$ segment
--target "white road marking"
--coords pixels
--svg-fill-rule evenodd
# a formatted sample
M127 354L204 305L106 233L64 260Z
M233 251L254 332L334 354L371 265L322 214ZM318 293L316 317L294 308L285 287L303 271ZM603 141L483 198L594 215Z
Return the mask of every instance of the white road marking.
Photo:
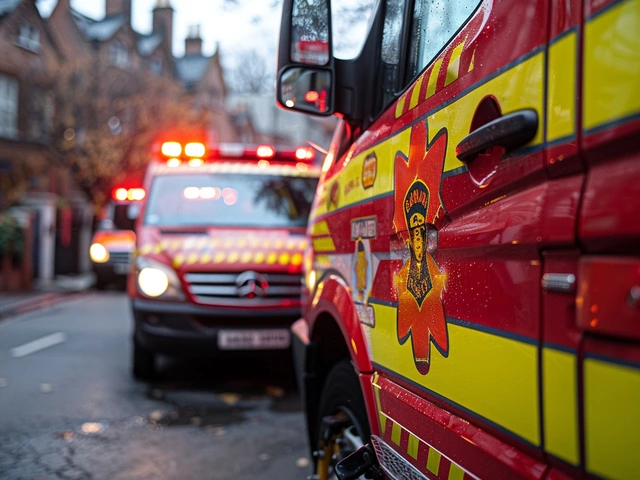
M27 343L11 349L11 355L15 358L20 358L34 353L39 351L56 345L65 342L67 338L66 334L62 332L58 332Z

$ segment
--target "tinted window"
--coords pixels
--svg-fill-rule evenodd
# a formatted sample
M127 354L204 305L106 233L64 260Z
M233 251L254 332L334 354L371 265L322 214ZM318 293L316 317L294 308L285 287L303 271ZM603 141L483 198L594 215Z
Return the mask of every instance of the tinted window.
M225 226L270 227L306 227L316 188L317 178L275 176L277 175L199 174L179 176L159 176L154 179L150 192L144 221L146 225L165 226Z
M450 40L459 28L466 22L480 2L479 0L459 0L454 2L447 0L416 0L412 30L412 36L411 55L409 73L412 78L427 66Z
M135 230L135 215L131 215L135 212L136 205L126 204L114 205L113 216L113 225L115 229L120 230Z

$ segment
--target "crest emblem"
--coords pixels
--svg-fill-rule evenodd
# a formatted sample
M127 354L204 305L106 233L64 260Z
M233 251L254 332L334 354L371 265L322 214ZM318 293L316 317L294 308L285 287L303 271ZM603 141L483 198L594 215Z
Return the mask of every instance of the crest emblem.
M408 159L399 152L395 160L395 192L394 227L396 232L408 247L409 255L394 280L398 298L397 323L397 334L400 345L411 340L416 369L425 376L429 371L431 359L431 343L446 358L449 351L447 324L441 297L446 279L433 257L437 247L437 236L436 221L446 213L440 192L441 182L447 146L447 132L444 128L436 134L431 143L427 145L427 130L425 122L420 122L412 127Z

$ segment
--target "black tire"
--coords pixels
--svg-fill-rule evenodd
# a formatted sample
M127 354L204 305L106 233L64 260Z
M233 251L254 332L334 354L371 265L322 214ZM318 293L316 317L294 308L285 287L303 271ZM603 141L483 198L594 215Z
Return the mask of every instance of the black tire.
M370 431L366 408L358 377L353 366L349 360L342 360L332 367L326 379L321 393L315 431L314 450L320 450L321 431L322 419L327 416L346 416L354 426L364 444L369 443Z
M139 344L139 343L134 337L133 346L133 369L132 369L134 378L141 380L149 380L154 378L157 372L156 367L156 356L154 353L147 350Z

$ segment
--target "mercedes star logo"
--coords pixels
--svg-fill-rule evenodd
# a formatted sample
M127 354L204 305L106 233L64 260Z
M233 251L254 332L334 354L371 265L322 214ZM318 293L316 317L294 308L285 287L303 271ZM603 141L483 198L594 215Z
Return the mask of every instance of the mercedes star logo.
M268 281L265 276L253 271L248 271L239 275L236 280L237 291L239 297L249 298L250 299L258 297L266 297L269 287Z

